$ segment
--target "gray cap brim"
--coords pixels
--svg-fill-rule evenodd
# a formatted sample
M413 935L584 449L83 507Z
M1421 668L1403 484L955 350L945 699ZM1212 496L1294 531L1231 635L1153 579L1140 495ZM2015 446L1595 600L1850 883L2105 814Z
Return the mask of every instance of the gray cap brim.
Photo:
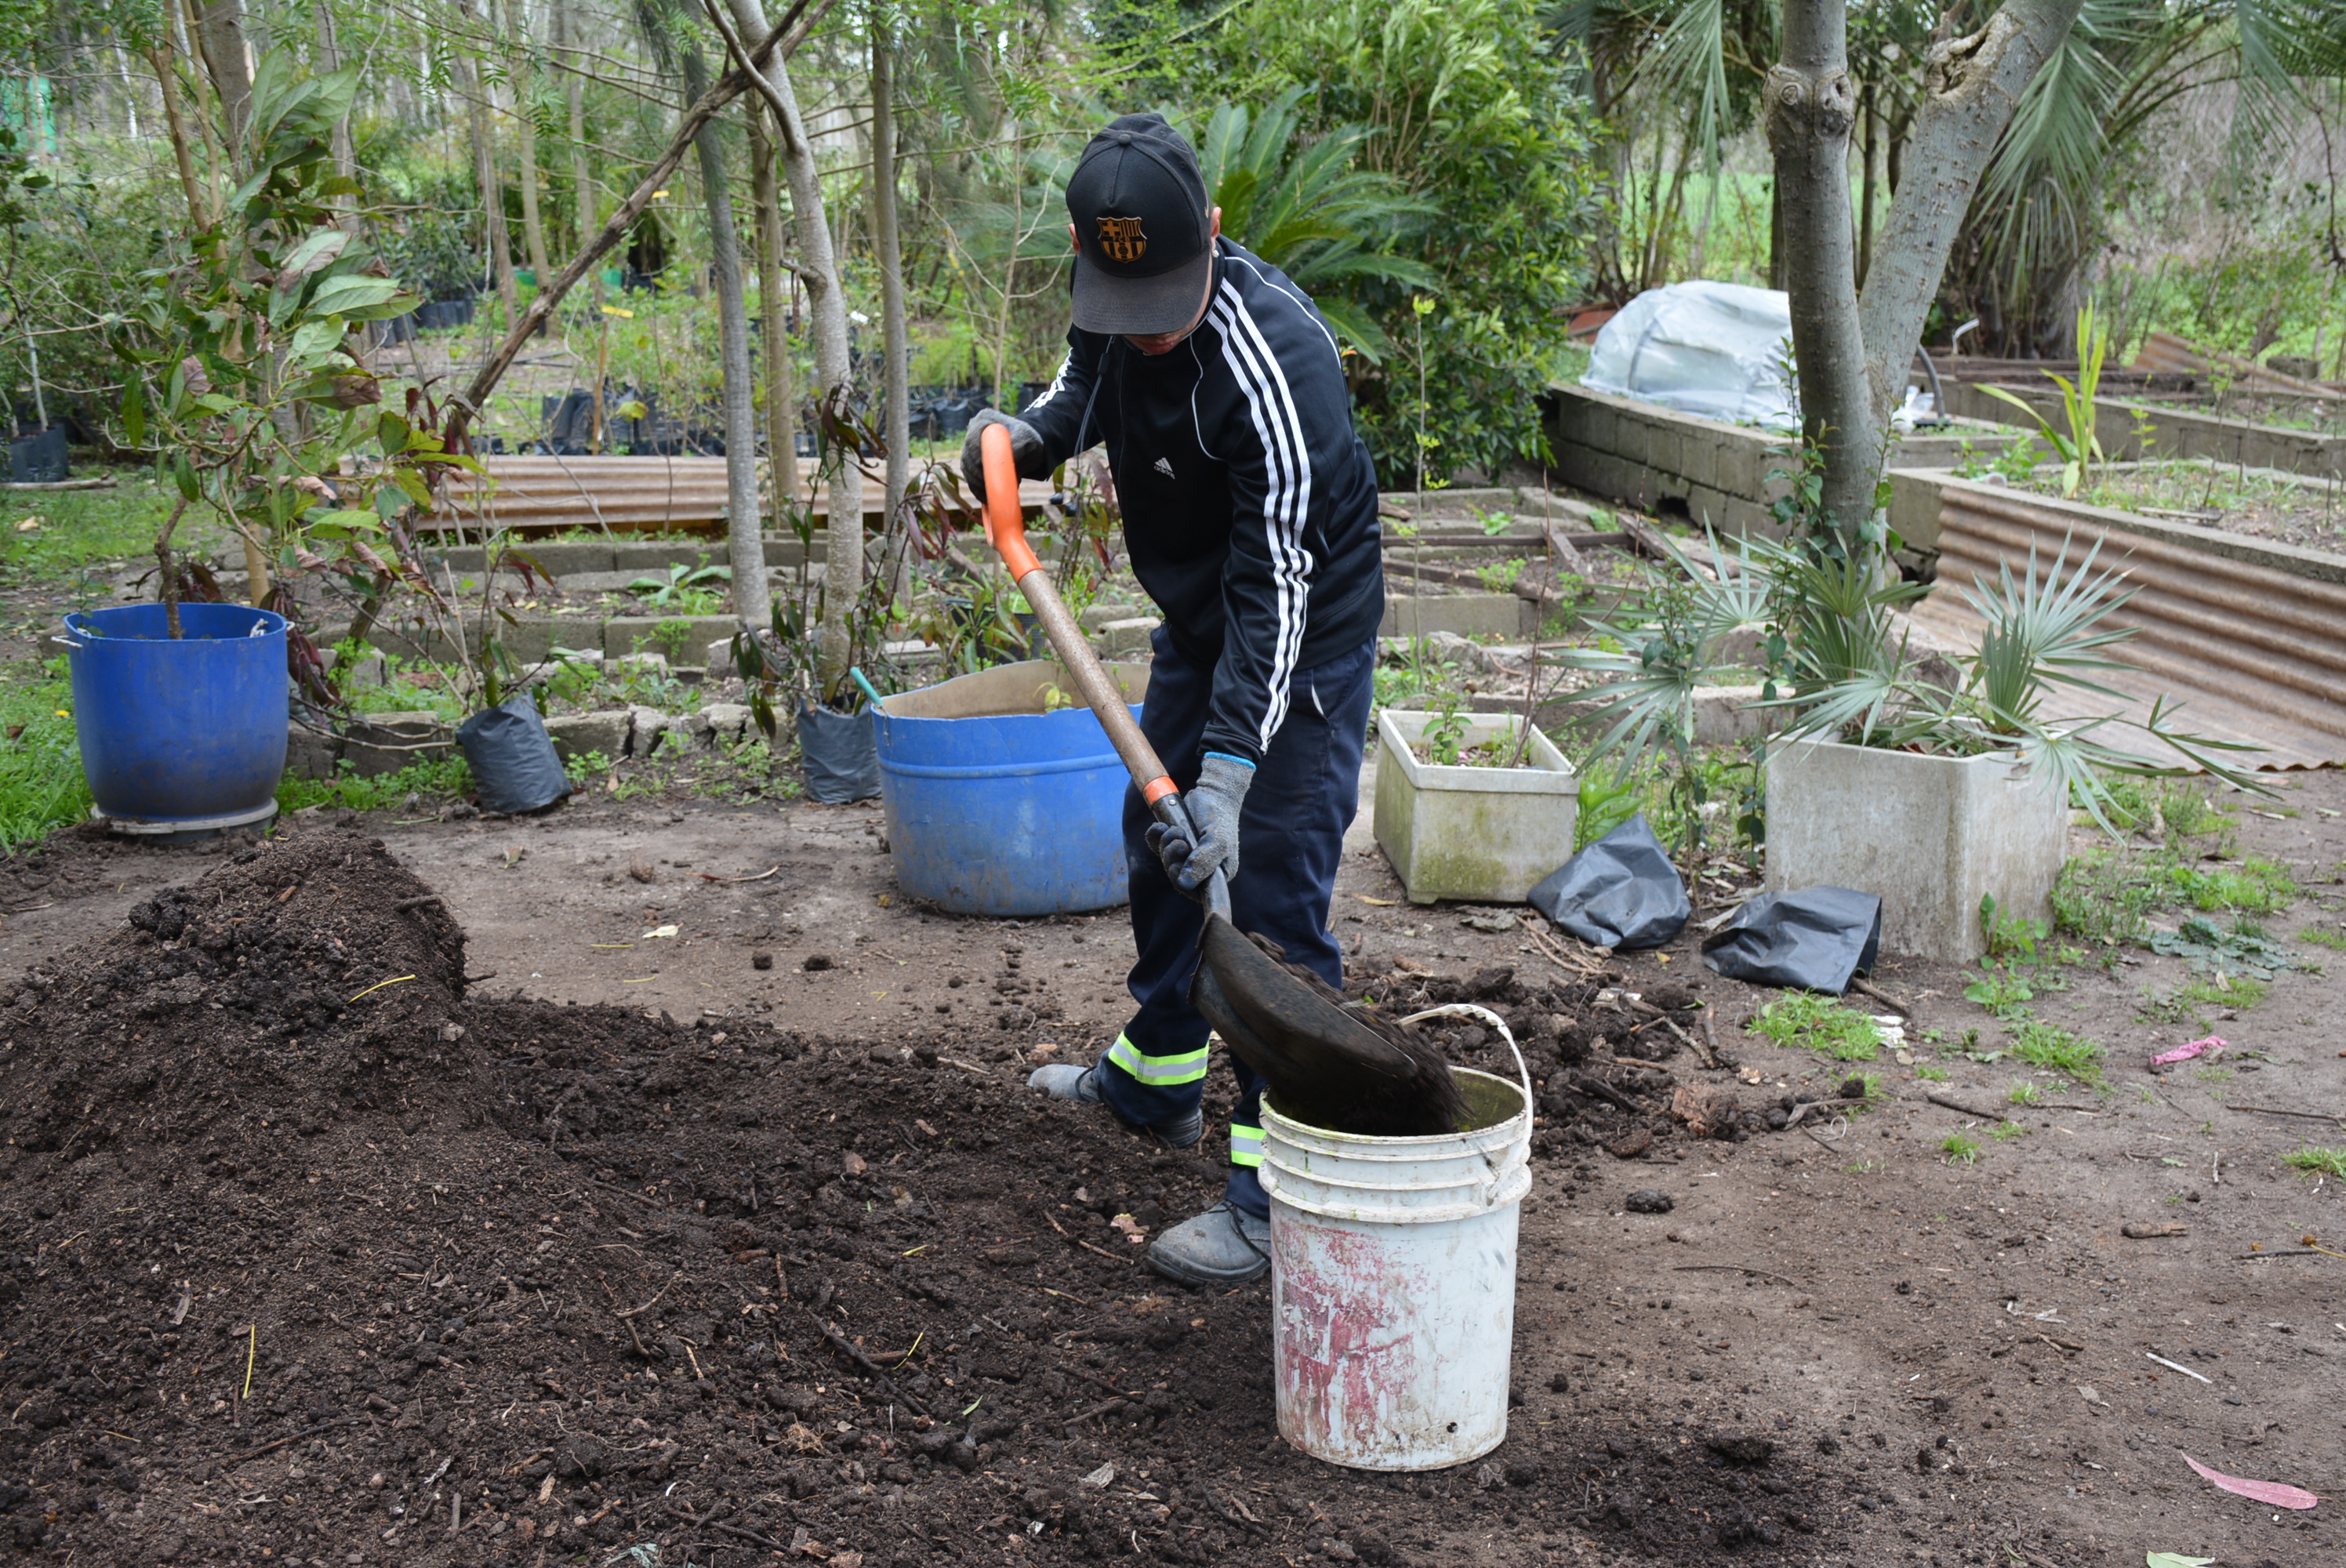
M1092 267L1079 253L1076 258L1072 290L1072 319L1077 329L1093 333L1150 336L1184 331L1196 322L1205 303L1215 260L1215 247L1210 245L1195 260L1153 277L1137 279L1111 277Z

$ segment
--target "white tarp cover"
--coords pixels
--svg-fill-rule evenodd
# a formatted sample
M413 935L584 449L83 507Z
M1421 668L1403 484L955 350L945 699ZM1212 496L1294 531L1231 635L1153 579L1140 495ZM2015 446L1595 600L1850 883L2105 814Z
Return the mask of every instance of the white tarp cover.
M1782 372L1791 352L1788 295L1781 291L1709 280L1692 280L1642 292L1599 330L1590 365L1580 383L1596 392L1638 399L1683 412L1728 422L1790 428L1799 423Z

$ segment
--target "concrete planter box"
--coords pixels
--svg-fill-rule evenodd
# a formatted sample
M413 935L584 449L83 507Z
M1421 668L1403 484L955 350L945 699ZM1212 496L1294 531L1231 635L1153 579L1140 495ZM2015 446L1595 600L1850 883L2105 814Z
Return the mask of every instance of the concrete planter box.
M2096 399L2096 436L2112 462L2203 457L2231 465L2273 468L2332 481L2346 477L2346 436L2262 423L2173 406L2104 396ZM1948 383L1949 411L1960 415L2026 427L2020 412L1978 386ZM2039 382L2005 385L2057 428L2065 428L2058 390Z
M1574 847L1578 780L1572 766L1543 734L1533 732L1524 767L1514 769L1431 765L1421 762L1411 748L1439 716L1433 713L1386 709L1377 718L1381 748L1374 799L1373 835L1401 878L1412 903L1429 904L1444 898L1480 902L1522 902L1532 887L1571 856ZM1467 714L1464 744L1517 736L1521 720L1518 715Z
M1979 908L1984 893L2012 915L2050 921L2052 887L2065 858L2070 808L2064 789L2021 769L2013 754L1945 758L1809 740L1781 741L1770 748L1766 784L1765 886L1770 892L1829 884L1872 893L1882 899L1882 949L1952 962L1970 962L1986 949Z

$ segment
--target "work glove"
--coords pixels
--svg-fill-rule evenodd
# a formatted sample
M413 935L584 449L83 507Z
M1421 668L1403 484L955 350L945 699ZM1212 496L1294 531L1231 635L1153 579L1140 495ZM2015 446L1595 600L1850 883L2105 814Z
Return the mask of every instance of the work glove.
M1039 433L1026 422L990 408L974 414L966 431L961 461L963 476L967 486L980 504L986 499L981 443L982 433L989 425L1000 424L1010 432L1015 469L1022 479L1048 478L1054 467L1048 461Z
M1160 858L1169 880L1183 891L1194 895L1206 885L1216 868L1234 881L1239 868L1239 824L1242 803L1255 774L1254 765L1224 753L1207 753L1195 788L1181 796L1196 834L1196 840L1168 824L1158 823L1148 828L1146 840Z

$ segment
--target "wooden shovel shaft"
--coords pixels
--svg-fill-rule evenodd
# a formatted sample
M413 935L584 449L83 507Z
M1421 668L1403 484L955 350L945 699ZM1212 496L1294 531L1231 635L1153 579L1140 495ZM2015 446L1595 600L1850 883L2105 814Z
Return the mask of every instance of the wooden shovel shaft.
M1098 720L1146 802L1158 820L1196 839L1187 810L1163 763L1132 716L1122 692L1110 679L1025 538L1009 430L994 423L980 433L986 495L984 517L986 535L1027 602L1063 667ZM1229 917L1226 878L1218 868L1205 892L1209 910Z

